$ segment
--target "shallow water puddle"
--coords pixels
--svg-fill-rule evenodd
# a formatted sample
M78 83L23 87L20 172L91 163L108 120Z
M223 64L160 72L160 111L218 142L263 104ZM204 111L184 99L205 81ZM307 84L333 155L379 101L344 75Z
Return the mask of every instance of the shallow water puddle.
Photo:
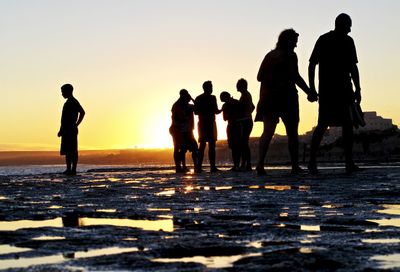
M391 254L389 255L379 255L371 257L371 260L377 261L378 263L378 267L384 269L391 269L400 268L400 254Z
M209 257L199 256L180 258L159 258L153 259L150 261L156 262L167 263L184 262L186 263L191 262L200 263L204 265L209 268L221 268L232 267L234 262L235 262L243 258L249 257L253 257L262 256L262 253L249 253L251 254L246 254L230 256L211 256Z
M27 258L11 259L0 260L0 269L21 268L25 268L33 265L37 265L54 264L61 263L69 259L78 258L76 259L110 255L119 254L131 252L136 252L140 250L137 248L129 248L111 247L109 248L97 249L93 250L76 252L40 257Z
M52 227L59 228L68 226L69 227L96 226L103 225L107 225L120 227L124 227L139 228L144 230L157 231L162 230L168 232L174 231L172 217L171 219L151 220L134 220L130 219L98 218L89 218L85 217L81 218L75 217L77 218L63 218L59 217L54 219L48 220L28 220L6 221L0 222L0 231L15 231L19 229L26 228L33 228Z

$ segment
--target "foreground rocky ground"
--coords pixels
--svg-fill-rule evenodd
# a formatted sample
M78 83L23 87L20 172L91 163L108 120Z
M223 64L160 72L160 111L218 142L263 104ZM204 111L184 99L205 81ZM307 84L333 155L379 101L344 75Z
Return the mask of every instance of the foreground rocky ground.
M167 169L98 169L71 177L53 174L0 177L0 268L12 271L219 271L373 271L382 269L400 270L400 168L396 166L369 166L359 173L349 176L341 168L325 168L316 176L305 175L291 176L288 169L271 169L266 177L259 177L252 173L238 173L228 172L178 175Z

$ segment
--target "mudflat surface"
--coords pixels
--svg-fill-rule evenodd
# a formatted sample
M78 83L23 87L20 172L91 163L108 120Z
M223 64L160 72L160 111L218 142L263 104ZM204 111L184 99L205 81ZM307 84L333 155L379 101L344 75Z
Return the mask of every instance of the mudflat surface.
M217 173L187 174L177 174L167 169L97 169L71 177L55 174L49 174L0 177L0 268L12 271L235 271L369 271L384 269L400 271L400 168L396 166L364 166L364 171L351 175L345 175L342 168L325 168L317 175L305 175L291 176L288 169L269 169L267 177L257 177L254 172L242 173L223 171Z

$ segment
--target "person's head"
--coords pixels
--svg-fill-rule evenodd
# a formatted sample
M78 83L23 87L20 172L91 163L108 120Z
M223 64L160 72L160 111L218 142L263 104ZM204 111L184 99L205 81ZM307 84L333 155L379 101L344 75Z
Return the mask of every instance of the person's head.
M236 85L237 91L241 92L246 91L247 91L248 85L247 81L245 79L241 78L242 79L239 79Z
M347 34L351 31L352 22L350 16L344 13L342 13L338 15L335 20L335 31L336 31L340 33Z
M293 51L297 44L299 34L292 29L284 29L280 34L278 38L278 43L277 41L276 48L278 49L282 49L286 50Z
M204 93L209 94L211 94L213 90L212 82L210 81L205 81L202 86L203 88Z
M222 92L221 92L220 96L220 100L223 102L227 102L231 97L231 96L228 92L224 91Z
M192 99L190 95L186 89L182 89L181 91L180 89L179 96L180 94L180 99L188 103L191 99Z
M73 86L70 84L64 84L61 88L62 95L64 98L68 98L72 96L73 90Z

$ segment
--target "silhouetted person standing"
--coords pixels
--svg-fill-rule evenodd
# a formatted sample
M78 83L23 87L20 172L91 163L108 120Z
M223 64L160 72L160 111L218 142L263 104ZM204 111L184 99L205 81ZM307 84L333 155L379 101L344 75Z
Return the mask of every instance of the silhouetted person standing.
M194 104L195 109L195 113L199 118L198 126L199 142L200 143L198 157L198 167L197 172L202 172L202 165L206 144L208 141L208 150L210 166L210 171L214 172L218 171L215 164L215 146L217 139L217 131L215 119L215 115L220 113L217 104L216 97L212 95L213 87L211 81L207 81L203 83L203 89L204 93L196 97Z
M257 80L261 82L260 99L257 106L257 110L256 121L263 121L264 128L259 143L259 158L256 170L258 175L265 175L264 162L270 142L275 132L276 126L281 118L285 126L287 135L292 168L292 174L303 172L298 163L298 138L299 106L296 85L308 94L308 99L312 101L317 99L316 95L313 95L305 82L298 72L298 61L297 56L294 50L297 45L298 35L293 29L288 29L281 32L275 49L269 52L264 59L262 63L257 76Z
M228 145L231 150L232 154L233 166L231 170L234 171L240 171L241 147L241 140L242 136L241 129L241 125L238 119L240 112L240 106L239 101L233 98L228 92L225 91L220 94L220 100L224 103L222 107L223 119L228 122L227 127L227 131L226 129L227 135Z
M315 70L317 63L319 66L319 109L318 124L313 134L308 168L311 173L318 173L316 161L317 152L324 133L329 126L342 126L342 131L344 144L346 167L346 172L351 173L360 169L354 163L352 157L353 135L353 126L350 111L350 106L355 101L360 102L361 100L359 73L357 65L358 60L353 39L348 34L351 30L352 22L350 16L343 14L338 15L335 21L335 29L319 37L316 43L310 58L309 67L309 82L311 90L315 91ZM353 91L352 81L355 87L355 93Z
M248 86L247 81L242 78L238 80L236 85L237 91L241 93L241 96L239 100L239 110L240 108L238 120L240 125L241 131L240 129L241 136L240 141L241 151L242 163L239 170L246 171L252 171L251 160L251 154L249 144L249 140L251 132L253 127L252 112L254 111L255 107L252 101L252 97L249 91L247 90Z
M182 89L179 94L181 94L179 98L173 105L172 110L172 123L170 128L170 132L173 138L174 146L174 160L176 167L176 173L188 172L189 170L186 166L185 159L185 155L188 150L192 153L192 157L195 170L197 169L197 158L198 146L193 134L194 124L194 105L188 103L193 100L192 98L186 89Z
M66 84L61 87L62 96L67 100L64 104L62 112L61 123L60 129L58 133L58 137L61 137L61 145L60 154L66 156L66 170L63 174L70 175L75 175L78 161L78 143L77 139L78 133L78 126L82 121L85 115L85 111L77 100L73 96L73 86L70 84Z

